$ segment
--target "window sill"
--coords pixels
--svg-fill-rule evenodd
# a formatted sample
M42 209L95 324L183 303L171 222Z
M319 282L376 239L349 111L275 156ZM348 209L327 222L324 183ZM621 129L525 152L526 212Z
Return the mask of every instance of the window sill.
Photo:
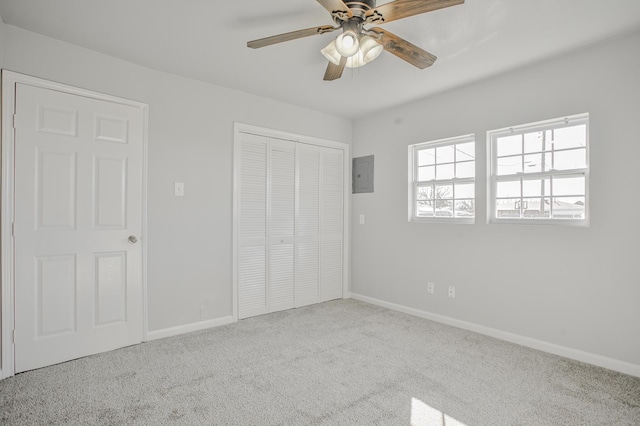
M590 227L589 219L505 219L491 218L488 222L489 225L494 224L498 225L502 224L519 225L539 225L546 226L550 225L555 226L582 227L586 228Z
M433 217L426 218L424 217L413 217L409 219L409 223L421 223L444 224L450 224L471 225L475 224L475 218L461 218Z

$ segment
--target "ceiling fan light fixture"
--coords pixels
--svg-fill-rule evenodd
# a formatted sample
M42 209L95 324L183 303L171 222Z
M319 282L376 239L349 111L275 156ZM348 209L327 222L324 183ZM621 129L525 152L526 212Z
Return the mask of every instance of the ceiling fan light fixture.
M347 68L357 68L362 66L366 64L366 62L364 62L363 55L361 50L358 50L355 54L348 58L347 59L345 66Z
M424 69L433 65L437 57L402 38L377 26L371 28L367 26L385 23L465 3L465 0L394 0L377 7L377 0L317 0L330 14L335 25L323 25L249 41L247 47L255 49L280 43L341 30L343 33L321 51L329 62L324 77L324 81L332 81L341 78L345 67L358 67L374 60L385 50L419 69Z
M363 36L360 41L360 51L362 55L362 59L364 64L368 63L374 60L381 54L383 50L383 46L379 43L372 37L368 36Z
M336 48L339 54L343 56L348 58L356 54L359 50L360 44L357 36L355 32L351 30L346 30L341 35L337 37L336 42Z
M336 47L336 42L334 39L331 43L321 50L321 52L325 58L335 65L340 65L341 56Z

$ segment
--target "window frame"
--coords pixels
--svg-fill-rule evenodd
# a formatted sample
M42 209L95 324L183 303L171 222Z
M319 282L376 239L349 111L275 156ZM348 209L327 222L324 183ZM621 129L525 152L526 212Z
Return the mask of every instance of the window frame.
M488 196L487 209L487 222L491 224L521 224L556 225L588 227L590 223L590 133L589 113L584 113L570 116L487 131L487 154L489 175L487 192ZM553 170L528 173L522 172L499 176L497 174L498 168L497 143L499 138L503 137L578 126L579 125L586 125L585 148L585 167L565 170ZM584 218L501 218L497 217L497 190L498 182L512 182L528 180L543 180L548 178L550 182L558 178L569 178L571 177L584 177L585 182L584 205ZM551 193L549 197L552 203L555 198ZM560 151L569 151L577 148L567 148ZM521 200L534 197L524 197L521 192ZM522 157L532 154L523 152Z
M408 146L408 156L409 160L408 165L408 222L429 223L473 224L474 225L477 211L477 199L476 195L477 184L476 180L477 176L477 147L475 134L468 134L466 135L414 144ZM474 143L473 177L466 178L436 179L435 178L429 181L418 181L419 165L419 150L464 144L467 143ZM474 215L469 217L441 216L424 217L417 215L417 206L418 188L436 184L447 185L464 184L467 183L474 183L473 201L474 205ZM469 200L469 198L456 199L454 193L451 200L454 205L453 210L455 213L455 202L459 200ZM454 156L453 166L454 164L454 170L457 164L472 161L457 161Z

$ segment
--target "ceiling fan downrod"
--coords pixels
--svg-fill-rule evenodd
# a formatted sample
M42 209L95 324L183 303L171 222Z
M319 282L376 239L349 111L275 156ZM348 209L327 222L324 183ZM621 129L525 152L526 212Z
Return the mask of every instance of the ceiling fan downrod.
M363 32L363 26L365 23L366 12L376 7L376 0L362 0L358 1L348 0L343 0L346 6L352 11L353 15L352 17L345 19L341 19L334 15L334 20L337 25L341 26L344 32L351 31L360 36Z
M357 1L349 0L342 0L352 12L355 18L364 21L366 12L376 7L376 0L361 0Z

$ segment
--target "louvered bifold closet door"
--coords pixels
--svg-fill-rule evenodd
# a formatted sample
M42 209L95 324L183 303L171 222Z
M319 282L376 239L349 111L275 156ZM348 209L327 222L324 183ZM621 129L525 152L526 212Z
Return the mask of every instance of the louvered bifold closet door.
M295 200L296 196L295 177L296 142L274 139L270 139L270 146L268 206L268 233L269 237L268 260L268 266L269 276L267 289L268 299L268 311L272 312L294 308L294 278L295 240Z
M300 143L297 147L297 184L298 188L296 232L296 269L295 292L295 306L299 307L320 302L319 267L320 201L320 183L321 147Z
M239 168L237 193L238 201L238 252L237 256L238 314L240 319L267 313L267 166L268 140L264 137L242 133L237 151L240 157L237 164Z
M343 297L343 249L344 243L343 239L344 213L344 155L342 150L322 147L321 187L321 205L320 282L321 301L327 301Z

